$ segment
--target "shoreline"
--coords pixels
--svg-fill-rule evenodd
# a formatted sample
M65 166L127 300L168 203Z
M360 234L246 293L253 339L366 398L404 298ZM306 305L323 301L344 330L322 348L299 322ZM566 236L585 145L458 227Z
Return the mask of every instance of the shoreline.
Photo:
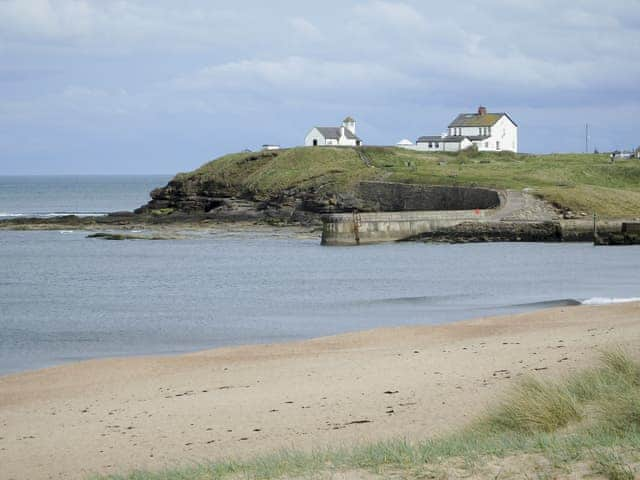
M419 323L384 327L368 328L337 333L328 333L324 335L277 340L267 343L260 340L208 346L172 350L118 353L107 353L97 356L91 356L62 360L52 360L48 363L30 367L25 367L15 370L4 371L0 370L0 380L8 376L24 374L93 361L145 358L172 358L225 349L244 348L287 345L294 343L314 341L347 335L354 335L384 329L445 326L470 321L481 318L490 318L496 316L510 316L528 313L533 313L557 308L587 306L603 307L622 304L640 302L640 297L620 298L598 297L592 297L581 300L571 298L538 302L527 304L513 305L513 307L528 307L528 309L484 315L480 316L476 315L465 316L442 322L423 324ZM301 239L308 238L298 233L286 238L294 238ZM266 235L268 232L259 232Z
M90 360L0 377L0 421L4 428L0 440L0 460L9 478L83 478L94 473L121 473L138 468L155 470L210 459L245 457L291 447L307 450L329 445L352 444L399 437L415 440L445 433L466 424L524 374L553 378L590 365L597 359L599 349L615 345L627 347L634 356L640 355L640 302L598 306L569 306L507 316L482 318L442 325L386 328L280 344L228 347L174 356L148 356Z
M636 234L624 235L622 224L626 222L637 223L636 219L599 219L598 224L598 234L594 237L593 220L558 219L554 220L521 220L509 221L499 220L463 221L448 227L434 227L431 231L403 238L387 238L388 232L370 238L366 235L361 239L354 240L350 221L351 215L342 216L347 219L345 232L336 235L332 216L308 218L303 222L251 217L223 218L216 214L182 213L167 215L139 214L131 212L115 212L97 216L83 216L69 215L45 218L33 217L0 218L0 231L43 231L70 230L98 232L96 236L110 240L179 240L187 238L197 238L197 233L214 232L276 233L289 232L292 236L301 235L306 237L318 235L323 245L347 246L405 241L428 243L497 243L501 242L570 243L593 243L597 237L602 245L615 244L625 244L634 245L640 243L640 236ZM136 235L133 231L146 231L146 235Z

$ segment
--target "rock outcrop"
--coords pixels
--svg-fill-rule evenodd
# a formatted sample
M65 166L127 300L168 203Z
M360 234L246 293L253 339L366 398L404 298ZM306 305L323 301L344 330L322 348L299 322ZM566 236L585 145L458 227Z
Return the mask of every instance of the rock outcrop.
M360 182L350 189L339 189L314 185L302 187L285 188L277 191L263 192L235 184L226 183L217 178L194 174L183 174L177 176L164 187L151 192L151 201L134 212L140 214L201 216L222 221L268 221L306 224L320 223L320 216L324 214L358 212L431 210L462 210L494 208L500 205L499 195L494 190L470 187L432 186L386 182Z

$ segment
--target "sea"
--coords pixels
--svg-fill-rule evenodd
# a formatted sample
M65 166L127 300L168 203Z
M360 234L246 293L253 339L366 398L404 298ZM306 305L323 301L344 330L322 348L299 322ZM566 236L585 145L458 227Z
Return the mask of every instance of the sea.
M283 342L391 326L440 324L477 317L521 312L554 306L613 303L640 299L640 247L597 247L584 243L520 243L448 244L401 243L353 247L321 247L319 235L303 238L284 232L204 231L184 239L157 241L109 241L87 238L87 232L72 230L38 231L0 230L0 375L95 358L156 354L169 355L231 345ZM169 176L68 176L0 177L0 217L104 214L110 211L131 210L147 202L150 190L167 183Z

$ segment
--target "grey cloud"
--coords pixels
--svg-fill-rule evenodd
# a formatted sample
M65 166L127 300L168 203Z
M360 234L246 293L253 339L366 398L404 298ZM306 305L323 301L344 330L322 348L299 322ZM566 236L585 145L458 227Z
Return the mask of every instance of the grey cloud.
M10 143L18 128L46 141L49 137L62 158L66 154L63 140L111 132L111 149L123 151L134 145L159 157L177 149L170 141L189 137L184 156L198 157L203 150L188 150L202 134L201 145L211 141L219 153L247 146L248 138L285 143L297 143L308 123L331 122L348 112L358 116L363 134L372 143L391 143L399 137L438 131L450 115L486 102L490 108L513 111L523 129L523 149L559 150L571 144L560 135L550 135L537 119L545 117L560 126L607 118L600 131L608 144L630 142L640 119L640 4L639 0L521 2L510 0L469 0L455 7L446 1L327 0L320 9L310 2L241 0L230 3L189 0L178 2L167 0L0 0L0 121L8 135L0 147L0 157L29 157L20 142ZM123 131L148 133L120 140ZM159 138L148 132L173 132ZM232 129L229 118L243 128ZM287 124L289 115L298 120Z

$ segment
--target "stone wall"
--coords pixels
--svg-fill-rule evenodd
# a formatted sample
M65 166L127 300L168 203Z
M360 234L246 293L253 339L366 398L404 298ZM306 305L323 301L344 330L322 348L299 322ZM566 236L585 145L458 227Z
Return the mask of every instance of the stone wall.
M402 240L418 236L426 232L449 227L465 222L481 222L493 214L501 202L499 193L490 189L466 187L431 186L384 182L361 182L354 192L359 201L359 207L352 213L338 213L324 216L322 240L323 245L354 245Z
M338 214L326 215L323 220L322 245L356 245L405 240L435 229L450 227L465 222L482 221L489 215L487 210L468 210L464 211L429 211Z
M441 211L486 209L497 208L500 204L500 198L496 191L484 188L441 186L432 186L384 182L361 182L356 189L356 194L368 211L389 212L412 211Z

